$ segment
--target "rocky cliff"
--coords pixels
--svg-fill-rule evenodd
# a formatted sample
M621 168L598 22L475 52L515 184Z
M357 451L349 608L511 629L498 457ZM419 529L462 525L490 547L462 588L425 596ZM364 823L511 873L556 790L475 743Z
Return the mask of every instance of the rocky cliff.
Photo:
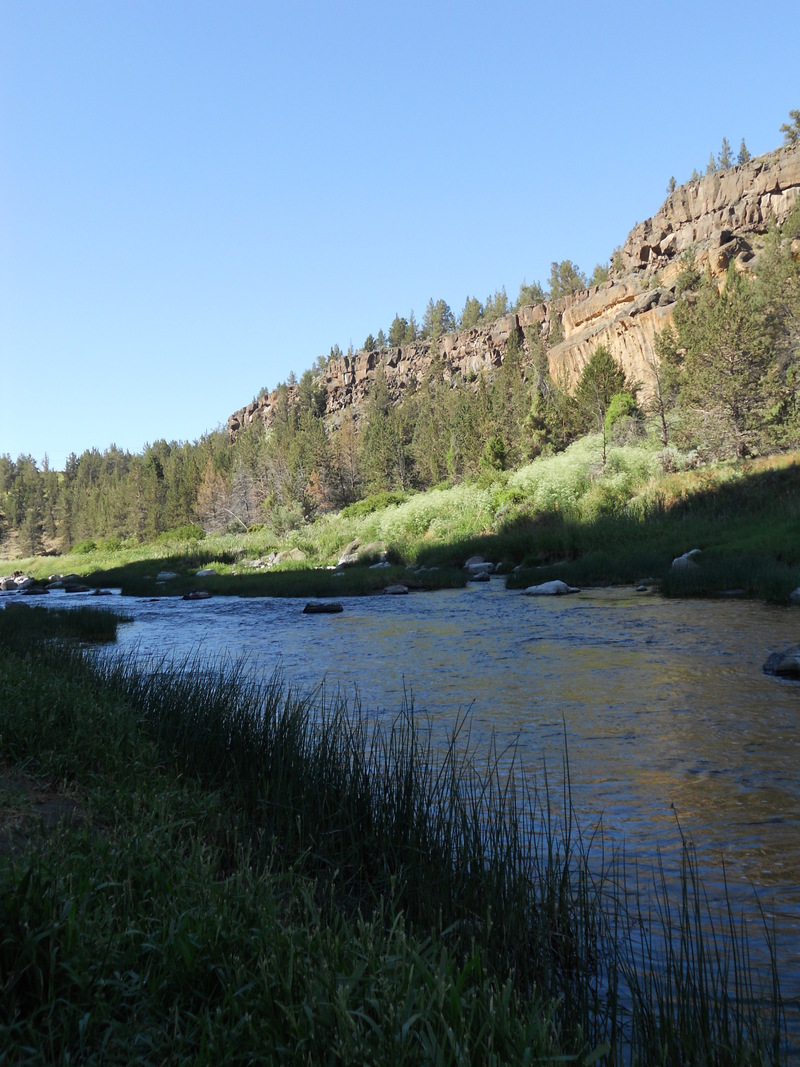
M683 268L685 253L694 253L695 263L718 277L734 262L736 269L751 270L758 256L771 217L782 223L800 192L800 145L795 145L682 185L673 191L655 216L636 225L612 258L610 281L554 302L525 307L489 325L443 336L434 342L422 342L370 352L362 351L330 361L319 380L324 389L326 418L335 426L348 406L358 416L379 366L383 365L390 393L396 402L418 381L435 372L448 382L471 382L501 366L509 336L515 332L524 350L530 337L538 335L551 342L549 360L552 377L574 385L597 345L606 344L631 379L641 382L646 397L652 380L653 337L671 321L677 278ZM271 423L276 398L273 392L240 409L227 420L231 436L255 419Z

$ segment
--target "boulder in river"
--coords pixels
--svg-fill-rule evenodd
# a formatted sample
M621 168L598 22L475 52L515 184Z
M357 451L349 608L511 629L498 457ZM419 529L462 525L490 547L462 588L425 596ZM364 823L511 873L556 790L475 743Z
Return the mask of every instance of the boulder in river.
M771 654L763 665L764 672L781 676L800 677L800 644L790 647L782 652L776 652Z
M209 599L211 597L211 593L206 590L192 590L184 595L182 599L194 601L195 600Z
M386 594L395 595L400 595L407 594L409 591L407 586L400 584L393 584L395 585L390 585L384 588L383 592Z
M344 610L341 602L333 601L308 601L303 610L303 614L331 614L340 613Z
M576 593L581 590L577 587L572 587L560 580L553 580L541 584L530 586L523 591L523 595L530 596L556 596Z

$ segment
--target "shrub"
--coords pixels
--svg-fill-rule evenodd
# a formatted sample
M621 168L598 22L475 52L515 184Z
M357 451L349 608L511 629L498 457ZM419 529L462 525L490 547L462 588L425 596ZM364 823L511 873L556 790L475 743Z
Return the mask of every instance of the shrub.
M160 543L166 543L192 541L198 541L204 539L206 535L202 527L195 524L188 524L183 526L175 528L165 531L158 536L157 541Z
M72 549L72 553L80 555L88 554L94 551L97 547L96 543L90 539L84 539L75 543Z

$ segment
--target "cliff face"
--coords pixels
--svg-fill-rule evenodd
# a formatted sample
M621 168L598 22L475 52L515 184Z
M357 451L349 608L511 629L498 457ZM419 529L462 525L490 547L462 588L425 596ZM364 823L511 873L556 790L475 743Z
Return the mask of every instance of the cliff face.
M676 280L682 268L682 255L692 250L697 265L719 276L733 263L742 271L752 270L771 217L782 223L800 192L800 145L795 145L677 187L654 217L636 225L613 258L611 281L560 300L523 308L490 325L440 337L436 342L420 342L373 352L362 351L329 362L320 380L325 391L327 419L335 425L349 406L358 416L378 367L383 364L390 393L396 402L416 382L430 374L433 363L444 380L472 381L502 365L508 337L515 331L524 349L531 329L548 340L559 325L564 338L548 350L552 377L574 385L597 345L606 344L631 380L642 382L645 398L652 384L653 336L671 322ZM227 421L231 436L257 418L270 425L276 397L272 392L236 412Z

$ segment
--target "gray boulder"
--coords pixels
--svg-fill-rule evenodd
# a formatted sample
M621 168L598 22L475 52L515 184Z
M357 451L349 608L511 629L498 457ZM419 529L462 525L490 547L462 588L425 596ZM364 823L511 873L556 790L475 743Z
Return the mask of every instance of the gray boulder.
M565 582L558 580L551 581L528 587L523 591L523 595L528 596L557 596L570 594L580 592L579 588L570 586Z
M698 565L694 558L702 551L696 548L686 552L682 555L673 559L671 567L674 570L690 570L696 568Z
M344 610L341 602L329 601L309 601L305 606L303 610L303 614L329 614L340 613Z
M795 645L781 652L772 653L763 665L764 672L781 676L795 677L800 676L800 645Z

